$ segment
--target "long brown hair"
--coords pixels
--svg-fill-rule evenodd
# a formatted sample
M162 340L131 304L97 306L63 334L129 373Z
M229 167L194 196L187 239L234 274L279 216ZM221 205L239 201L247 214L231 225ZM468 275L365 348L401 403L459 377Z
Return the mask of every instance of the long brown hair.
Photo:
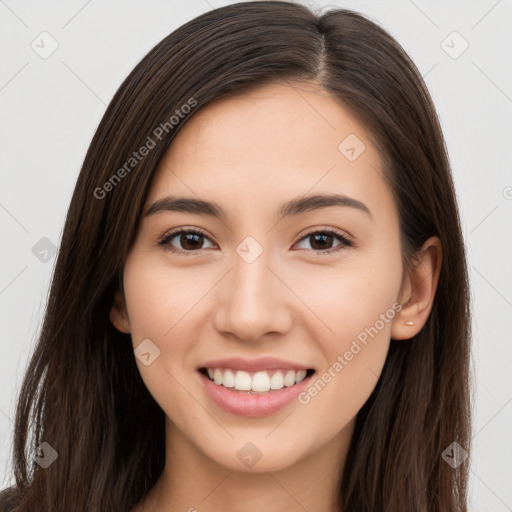
M467 461L454 469L442 459L442 452L454 441L469 452L470 428L469 346L470 336L468 276L456 199L445 145L433 103L418 70L398 43L382 28L357 13L338 8L318 15L303 5L278 1L239 2L204 13L172 32L146 55L121 85L104 114L87 153L69 207L39 340L27 368L17 405L13 451L14 486L3 492L0 510L51 512L127 511L140 501L155 483L164 467L164 414L145 387L137 368L129 336L117 331L108 320L115 290L120 286L124 262L134 240L143 205L157 165L180 129L209 101L275 81L316 81L353 113L374 136L386 166L386 175L399 211L404 268L408 266L426 239L437 234L443 246L443 262L433 309L425 326L413 340L392 341L384 369L373 393L357 415L356 426L339 490L342 512L454 512L467 510ZM59 459L45 469L35 462L33 453L42 442L48 442L56 451ZM154 146L135 164L129 159L152 139ZM196 105L185 115L183 105Z

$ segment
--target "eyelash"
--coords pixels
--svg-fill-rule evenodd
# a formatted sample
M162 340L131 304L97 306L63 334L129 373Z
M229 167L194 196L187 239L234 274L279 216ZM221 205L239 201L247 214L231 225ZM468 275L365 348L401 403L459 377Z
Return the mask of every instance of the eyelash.
M187 251L177 249L171 246L170 243L172 239L179 235L186 234L194 234L210 239L205 233L198 229L188 229L180 228L172 232L164 234L158 241L158 245L163 247L170 252L176 254L183 254L189 256L197 255L197 253L202 249ZM334 248L317 251L313 249L310 249L319 256L338 252L349 247L355 246L353 240L335 229L329 228L306 233L299 241L316 234L328 234L332 235L342 243Z

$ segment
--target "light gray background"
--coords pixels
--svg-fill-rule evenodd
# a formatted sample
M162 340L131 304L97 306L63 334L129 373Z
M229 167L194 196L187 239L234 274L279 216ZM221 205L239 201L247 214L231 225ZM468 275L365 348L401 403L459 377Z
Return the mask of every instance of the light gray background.
M31 250L44 236L58 246L68 205L86 150L108 102L131 69L157 42L180 25L207 10L234 2L215 0L171 1L51 1L47 2L0 0L0 48L2 53L0 83L1 132L0 223L1 228L0 285L0 489L12 482L5 465L10 457L15 400L42 317L54 260L49 251L46 262L40 260ZM475 382L473 457L471 467L472 511L512 511L512 444L510 440L512 421L512 342L510 334L512 327L512 175L511 171L512 119L512 4L511 0L453 1L398 0L390 1L342 1L330 3L319 1L302 2L325 10L330 6L347 7L365 13L388 29L412 56L425 78L439 112L453 166L471 272L474 319L473 359ZM30 45L42 45L40 33L46 31L59 43L56 51L44 60ZM469 48L455 59L466 43ZM45 49L50 48L50 39L45 40Z

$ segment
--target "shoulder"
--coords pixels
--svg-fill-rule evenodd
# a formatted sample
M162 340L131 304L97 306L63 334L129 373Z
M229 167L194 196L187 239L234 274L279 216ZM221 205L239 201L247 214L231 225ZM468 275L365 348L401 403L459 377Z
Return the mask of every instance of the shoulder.
M19 503L19 498L18 489L14 486L1 490L0 491L0 512L15 512L17 507Z

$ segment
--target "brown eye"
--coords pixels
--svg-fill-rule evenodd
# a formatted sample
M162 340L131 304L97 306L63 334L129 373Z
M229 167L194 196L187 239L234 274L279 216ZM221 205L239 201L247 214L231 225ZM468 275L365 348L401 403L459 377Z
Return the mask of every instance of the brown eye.
M171 252L184 253L191 253L205 248L204 243L205 240L209 240L204 233L197 230L191 230L181 229L168 234L167 234L159 241L159 245L164 247ZM177 243L179 247L175 247Z
M317 231L309 233L302 238L300 243L304 240L309 241L310 247L311 248L305 247L306 249L310 249L321 254L325 254L335 252L351 246L354 244L345 236L333 230L324 230L322 231ZM337 240L338 244L334 245Z
M180 229L165 235L159 240L158 244L173 253L187 254L192 255L198 251L208 248L212 248L213 244L209 247L204 246L205 241L210 239L202 232L196 229ZM309 241L310 248L304 247L308 250L311 250L319 255L332 253L354 245L352 241L344 235L334 230L323 230L309 233L302 238L299 244L303 241Z
M325 234L319 233L317 234L309 235L310 241L313 249L323 250L330 249L334 241L334 237L330 234Z

